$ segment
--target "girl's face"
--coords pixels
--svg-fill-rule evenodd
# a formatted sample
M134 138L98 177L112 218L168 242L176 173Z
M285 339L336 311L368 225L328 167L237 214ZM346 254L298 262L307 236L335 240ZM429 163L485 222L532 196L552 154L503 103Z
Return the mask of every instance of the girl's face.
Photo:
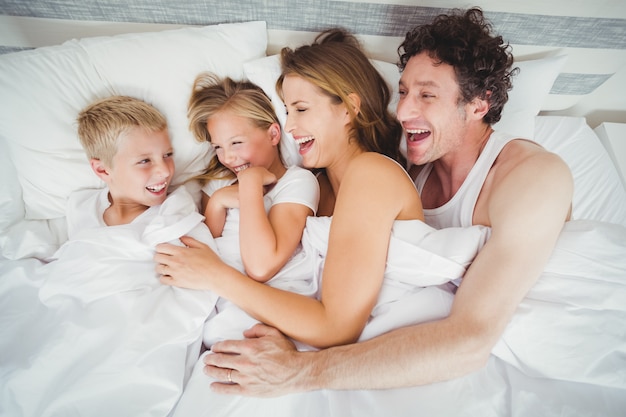
M108 185L113 205L143 208L161 204L165 200L170 182L174 172L173 150L167 130L152 132L139 127L134 127L120 138L117 151L113 158L111 167L100 166L102 175L98 174Z
M355 146L355 141L349 141L350 117L344 104L333 103L332 99L319 88L310 82L297 75L288 75L283 79L282 91L287 113L286 130L291 133L299 147L303 165L308 168L330 168L336 160L346 153L351 146Z
M278 145L280 141L280 126L276 123L272 124L267 130L256 126L249 118L242 117L229 110L223 110L210 117L207 122L207 129L210 135L212 145L220 162L235 174L249 167L264 167L269 171L275 173L276 169L282 165L279 154Z

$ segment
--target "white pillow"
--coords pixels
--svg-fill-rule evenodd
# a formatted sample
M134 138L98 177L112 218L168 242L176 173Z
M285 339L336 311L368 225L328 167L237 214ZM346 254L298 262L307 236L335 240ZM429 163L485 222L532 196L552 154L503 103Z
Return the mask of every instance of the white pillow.
M94 100L114 94L124 94L143 99L158 108L167 118L175 152L176 172L174 186L205 168L208 145L196 143L188 129L186 115L187 102L195 76L202 71L212 71L221 76L228 75L234 78L243 78L243 62L264 56L267 44L266 22L248 22L179 29L161 32L130 34L74 40L61 45L0 56L0 96L4 105L0 117L0 138L14 163L21 188L26 219L48 219L65 216L66 197L76 189L104 186L92 172L77 137L75 120L79 111Z
M595 128L594 131L600 140L617 169L622 181L623 186L626 190L626 124L624 123L604 122Z
M533 139L535 131L535 118L538 114L554 83L567 59L567 55L562 55L540 59L515 62L514 66L520 69L518 73L513 79L513 88L509 93L509 98L503 110L501 120L493 126L495 130L500 130L522 138Z
M24 211L24 205L22 199L22 192L18 181L16 169L8 153L8 147L4 141L0 141L0 231L3 231L23 217Z
M85 51L73 41L60 46L21 52L0 56L0 94L5 107L0 114L0 140L11 158L16 169L15 173L21 188L21 195L14 194L15 199L22 197L27 218L36 219L64 216L64 191L82 187L95 187L100 185L99 179L89 172L89 165L76 136L74 122L79 111L90 100L108 93L106 84L102 81L91 64Z
M569 165L574 181L574 189L572 218L596 220L619 224L626 226L626 191L621 182L619 174L610 157L597 135L586 122L585 117L549 116L538 116L536 119L535 140L548 150L558 154Z

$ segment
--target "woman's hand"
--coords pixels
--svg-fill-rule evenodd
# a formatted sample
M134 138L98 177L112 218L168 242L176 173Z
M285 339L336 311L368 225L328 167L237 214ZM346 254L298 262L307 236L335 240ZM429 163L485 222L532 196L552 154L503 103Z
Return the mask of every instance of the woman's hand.
M180 239L186 246L184 247L163 243L156 246L156 252L154 259L156 263L156 272L162 275L160 279L163 284L192 289L212 290L226 269L230 269L210 247L190 237L185 236Z

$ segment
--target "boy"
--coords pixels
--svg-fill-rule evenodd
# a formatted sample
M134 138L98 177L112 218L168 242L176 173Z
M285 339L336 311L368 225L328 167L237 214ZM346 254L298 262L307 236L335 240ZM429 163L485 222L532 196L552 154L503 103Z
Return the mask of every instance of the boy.
M167 192L174 172L173 152L165 118L151 105L131 97L115 96L95 102L83 110L78 117L78 133L94 173L106 183L106 188L75 191L69 198L67 216L69 240L54 254L53 261L41 266L33 278L40 283L39 298L43 304L32 311L31 325L21 331L22 336L37 341L20 349L4 374L0 392L12 393L0 399L7 410L15 410L16 415L40 415L44 407L47 415L101 415L134 416L141 410L152 415L167 415L176 402L200 350L203 324L214 308L217 297L209 292L184 290L161 285L154 271L154 247L161 242L179 242L178 237L191 234L213 246L212 237L190 194L181 186L168 196Z
M129 223L150 207L159 205L165 201L174 169L173 151L168 134L166 120L154 107L138 99L122 96L116 96L95 102L80 113L78 119L78 135L95 174L106 183L108 189L107 200L100 200L106 205L108 200L109 206L105 208L100 221L109 226Z

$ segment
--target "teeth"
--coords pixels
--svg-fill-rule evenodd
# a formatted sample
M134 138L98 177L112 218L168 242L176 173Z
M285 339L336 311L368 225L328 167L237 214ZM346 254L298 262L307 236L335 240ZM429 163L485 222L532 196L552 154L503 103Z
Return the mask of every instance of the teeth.
M307 142L314 140L314 136L304 136L306 137L302 137L295 139L295 142L299 145L301 145Z
M235 173L238 173L250 167L250 165L248 162L247 164L241 165L233 169Z
M430 130L422 129L406 129L406 132L410 134L419 134L428 133L429 131Z
M153 192L159 192L163 190L167 186L167 182L165 182L163 183L158 185L145 187L150 191Z

